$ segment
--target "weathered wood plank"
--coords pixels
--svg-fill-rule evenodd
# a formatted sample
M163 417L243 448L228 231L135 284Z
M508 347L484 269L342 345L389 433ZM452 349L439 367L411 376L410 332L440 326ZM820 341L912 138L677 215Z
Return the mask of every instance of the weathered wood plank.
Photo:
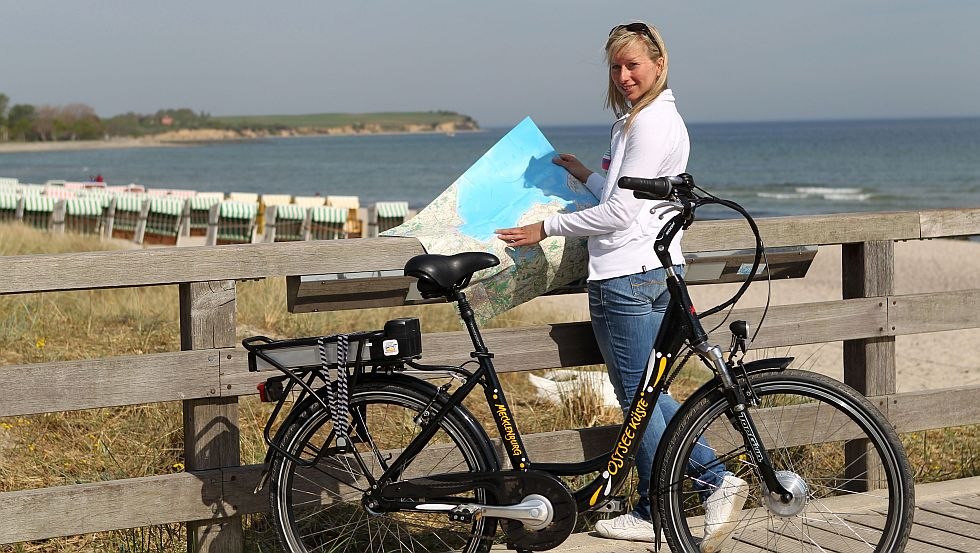
M792 305L770 306L763 326L752 346L754 349L883 336L886 332L887 311L883 299L861 298L842 301L806 303ZM764 311L761 307L748 309L737 309L728 317L728 321L747 320L754 332ZM727 346L731 335L727 324L708 335L712 342ZM725 313L719 313L702 320L706 329L712 329L725 318Z
M879 240L894 240L919 239L919 212L882 212L878 213L862 213L764 218L756 220L766 246L771 247L805 245L819 245L852 243ZM684 251L692 252L725 250L744 248L754 248L754 239L747 224L740 220L699 221L686 231L682 242Z
M0 543L10 543L95 532L187 521L212 517L221 493L221 474L215 470L196 474L184 473L0 493Z
M974 522L968 522L940 514L946 501L929 503L931 509L935 509L939 512L919 508L915 511L912 535L919 540L924 539L933 543L958 551L973 552L980 551L980 539L976 538L980 525Z
M896 335L955 330L980 327L980 289L974 289L898 296L889 296L888 301L888 332Z
M974 208L928 210L920 211L921 238L933 238L953 236L975 235L980 234L980 208Z
M980 402L975 401L980 394L980 384L968 387L910 392L887 396L889 419L899 432L910 432L947 427L980 423Z
M0 381L6 382L5 399L0 404L0 416L22 415L179 400L218 396L218 350L207 350L131 356L25 365L0 366Z
M8 256L0 267L0 294L81 289L89 289L211 281L252 279L292 275L401 269L410 257L425 252L416 238L388 238L340 240L171 248L159 248L45 255Z
M250 279L292 275L388 270L401 268L410 257L425 252L415 238L383 238L235 245L215 247L159 248L152 249L6 257L0 271L0 294L62 290L168 284L197 281ZM875 240L919 239L919 212L869 213L770 218L757 220L767 245L776 246L848 243ZM685 233L685 250L692 252L750 248L753 243L743 223L735 220L699 222ZM928 214L929 221L944 217L941 210Z
M219 397L183 401L184 462L188 472L241 465L238 397ZM195 350L233 347L236 342L236 282L231 280L179 284L181 346L183 350ZM193 521L187 523L187 548L189 553L239 553L244 550L244 535L240 518L231 516L231 508L222 501L215 501L214 506L218 520Z

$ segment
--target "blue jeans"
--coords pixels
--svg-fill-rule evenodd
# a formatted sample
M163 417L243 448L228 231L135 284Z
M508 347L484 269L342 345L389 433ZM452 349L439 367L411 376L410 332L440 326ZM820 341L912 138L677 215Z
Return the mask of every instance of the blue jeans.
M638 387L644 381L645 371L670 298L665 284L666 272L662 267L645 272L597 281L588 281L590 315L595 336L621 407L626 413ZM638 489L640 500L634 508L634 514L646 520L651 520L649 491L654 456L667 425L681 406L674 398L666 394L661 394L655 406L637 453ZM720 485L726 471L718 462L713 450L702 442L705 447L695 447L687 471L692 475L700 475L698 488L707 492ZM683 274L684 266L675 266L675 272ZM707 471L702 467L713 467Z

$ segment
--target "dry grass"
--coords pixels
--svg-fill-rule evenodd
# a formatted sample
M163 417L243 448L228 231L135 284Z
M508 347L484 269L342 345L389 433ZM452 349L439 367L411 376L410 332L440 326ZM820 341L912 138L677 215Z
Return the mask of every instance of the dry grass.
M168 473L184 470L180 404L169 403L29 416L0 418L0 492ZM0 364L20 364L179 350L178 298L176 286L0 296ZM436 305L297 315L286 313L284 278L238 284L238 320L240 337L260 333L281 338L377 328L392 317L420 316L425 332L454 331L460 328L453 305ZM595 395L586 393L559 406L539 400L523 374L501 375L522 432L527 433L619 423L622 417L618 410L603 407ZM973 426L918 433L903 437L921 482L979 475L980 427ZM181 525L168 525L0 547L2 552L95 551L148 552L184 551L186 539ZM82 236L57 236L16 225L0 225L0 255L71 252L125 247ZM261 433L270 409L250 396L241 400L242 458L244 463L261 462L265 449ZM509 312L489 325L498 327L563 322L569 319L558 302L532 304ZM682 398L709 376L700 369L685 370L672 388ZM467 404L493 435L493 423L479 393ZM269 551L269 532L251 532L250 551ZM247 517L254 528L264 524L261 517Z

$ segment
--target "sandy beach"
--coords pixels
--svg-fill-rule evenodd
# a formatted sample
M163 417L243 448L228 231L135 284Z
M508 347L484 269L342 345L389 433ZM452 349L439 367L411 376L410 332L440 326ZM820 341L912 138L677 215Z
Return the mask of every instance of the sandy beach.
M980 384L980 366L976 361L980 356L980 329L963 330L900 336L896 338L897 387L900 392ZM960 240L921 240L895 243L895 294L905 294L977 288L980 281L980 242ZM776 281L772 284L772 305L840 300L841 296L840 269L842 249L838 246L825 246L820 248L805 278ZM795 356L808 369L842 379L842 342L778 348L777 354ZM552 309L569 309L570 320L588 320L587 302L583 295L542 297L533 302L548 311ZM691 286L692 298L699 309L704 310L725 300L737 289L737 284ZM766 288L764 281L753 285L739 303L738 308L763 306L765 302Z
M167 142L154 138L112 138L104 140L54 141L50 142L0 142L0 154L7 153L23 153L36 152L88 150L157 147L163 147L176 145L172 142Z

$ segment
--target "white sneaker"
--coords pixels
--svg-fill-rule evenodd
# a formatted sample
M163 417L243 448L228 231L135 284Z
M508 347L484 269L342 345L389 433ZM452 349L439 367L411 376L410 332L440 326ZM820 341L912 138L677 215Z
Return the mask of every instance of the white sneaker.
M631 513L627 513L611 519L601 520L595 523L595 531L604 538L624 540L654 542L654 529L651 521L647 521Z
M720 550L722 544L736 527L738 516L745 502L748 485L744 480L729 474L724 477L722 483L707 499L704 504L705 512L705 528L704 537L700 545L700 553L714 553Z

